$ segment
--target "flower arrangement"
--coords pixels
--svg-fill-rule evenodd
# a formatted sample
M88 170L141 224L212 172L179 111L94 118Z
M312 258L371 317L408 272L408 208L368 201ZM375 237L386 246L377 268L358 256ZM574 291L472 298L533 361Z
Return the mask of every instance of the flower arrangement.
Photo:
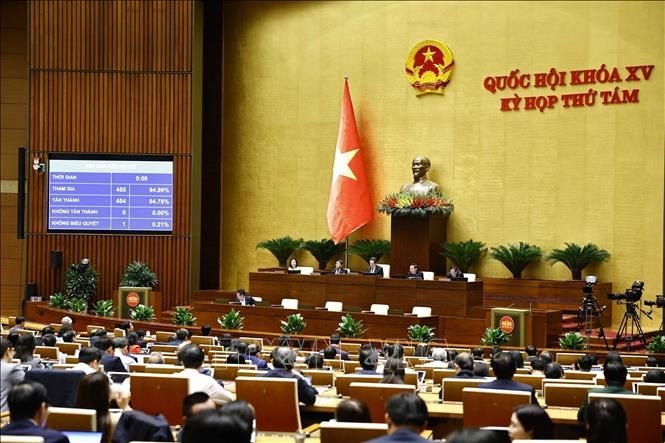
M389 194L379 203L378 211L394 216L413 216L424 217L430 215L448 215L455 209L452 201L442 194L435 192L431 192L426 194L414 192L400 192Z

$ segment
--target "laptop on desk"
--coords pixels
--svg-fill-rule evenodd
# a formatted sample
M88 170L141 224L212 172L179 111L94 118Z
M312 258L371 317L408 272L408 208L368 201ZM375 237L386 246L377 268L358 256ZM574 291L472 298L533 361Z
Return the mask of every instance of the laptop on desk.
M287 272L287 274L301 274L301 270L297 269L293 270L294 269L288 269Z
M468 278L464 277L454 277L450 278L450 281L468 281Z

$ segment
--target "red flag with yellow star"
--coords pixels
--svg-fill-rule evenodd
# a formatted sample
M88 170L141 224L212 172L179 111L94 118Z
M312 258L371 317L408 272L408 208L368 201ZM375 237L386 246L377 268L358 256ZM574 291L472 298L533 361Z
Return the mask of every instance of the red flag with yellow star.
M348 235L371 221L374 214L363 157L347 80L345 80L344 91L334 163L332 181L327 212L327 222L333 240L336 244L342 241Z

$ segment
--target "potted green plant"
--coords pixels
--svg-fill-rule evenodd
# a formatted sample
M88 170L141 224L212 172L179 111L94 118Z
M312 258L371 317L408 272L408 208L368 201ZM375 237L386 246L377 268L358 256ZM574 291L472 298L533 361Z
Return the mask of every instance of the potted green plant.
M75 312L85 312L87 309L87 303L85 299L73 297L67 301L67 307L70 311Z
M464 273L468 273L472 265L480 259L481 255L488 251L483 242L470 240L453 243L454 242L448 242L440 243L443 251L439 253L447 258Z
M506 246L502 245L496 247L492 247L490 253L490 257L499 261L511 272L514 278L521 278L522 271L533 261L540 259L542 255L542 251L540 247L528 243L520 242L519 245L511 244Z
M49 305L55 308L64 309L68 308L67 307L67 300L65 296L61 293L56 293L52 295L51 295L49 299Z
M311 253L317 261L320 270L324 270L330 260L338 254L344 252L346 246L342 243L336 244L330 239L324 239L320 240L312 240L306 241L301 244L301 248Z
M505 333L499 328L486 328L485 332L481 338L481 343L486 346L490 346L496 348L506 343L511 339L511 335Z
M93 298L96 292L97 278L98 274L93 267L86 258L79 263L72 263L64 275L65 282L64 285L66 299L76 298L81 299L87 302L89 299Z
M383 255L390 253L391 247L391 242L387 240L377 239L362 239L354 242L349 248L349 253L359 256L368 263L371 257L375 257L377 261L380 261Z
M292 314L286 317L286 321L282 320L280 328L283 333L290 334L298 334L306 327L306 323L304 319L300 313L295 313L297 314Z
M362 321L354 319L350 314L345 314L347 315L341 317L342 321L338 324L339 326L337 331L341 337L350 338L357 338L364 334L365 330L364 326Z
M109 299L110 300L100 300L96 302L93 306L93 311L95 315L105 317L111 317L114 315L114 311L113 300Z
M570 350L579 350L583 349L586 345L586 339L575 332L570 332L559 338L559 345L561 349Z
M130 319L137 321L152 321L155 317L154 312L154 308L150 306L142 305L144 304L138 304L135 309L130 309Z
M657 335L659 336L654 336L652 341L647 344L647 351L650 353L665 353L665 335Z
M435 336L434 331L435 328L430 326L424 325L413 324L407 328L409 337L411 340L416 341L420 343L427 343L434 339Z
M119 286L124 287L149 287L154 289L158 283L158 278L155 272L153 272L148 264L140 261L135 261L128 264L125 269L122 277Z
M174 308L175 309L172 315L172 320L175 325L191 326L196 324L196 318L191 311L191 307L185 307L179 306Z
M244 325L244 317L241 316L239 312L232 308L230 312L222 316L217 319L218 323L222 329L237 330L243 329Z
M547 256L547 260L553 265L558 262L563 263L571 272L573 280L582 280L582 272L584 268L593 263L598 263L607 261L610 256L609 252L603 249L599 249L595 244L589 243L583 246L573 243L565 243L566 247L562 249L553 249L551 253Z
M292 254L299 248L303 241L303 238L294 239L289 236L288 236L262 241L256 245L256 249L265 249L272 253L278 261L280 267L287 267L287 261Z
M423 194L418 192L411 191L388 194L379 204L377 210L386 214L397 217L402 216L408 216L425 217L431 215L439 215L448 216L454 209L454 205L452 201L444 195L437 192L431 192L427 194Z

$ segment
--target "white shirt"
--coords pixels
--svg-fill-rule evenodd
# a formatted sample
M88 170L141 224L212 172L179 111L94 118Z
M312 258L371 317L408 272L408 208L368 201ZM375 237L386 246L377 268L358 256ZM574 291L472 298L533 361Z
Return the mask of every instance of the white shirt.
M72 367L67 369L68 370L76 370L84 372L87 375L94 373L98 371L87 364L82 362L79 362Z
M233 401L233 396L220 385L210 376L202 374L195 369L187 368L176 374L179 375L183 375L189 378L189 393L199 392L203 392L209 395L210 398L217 403L225 403Z

